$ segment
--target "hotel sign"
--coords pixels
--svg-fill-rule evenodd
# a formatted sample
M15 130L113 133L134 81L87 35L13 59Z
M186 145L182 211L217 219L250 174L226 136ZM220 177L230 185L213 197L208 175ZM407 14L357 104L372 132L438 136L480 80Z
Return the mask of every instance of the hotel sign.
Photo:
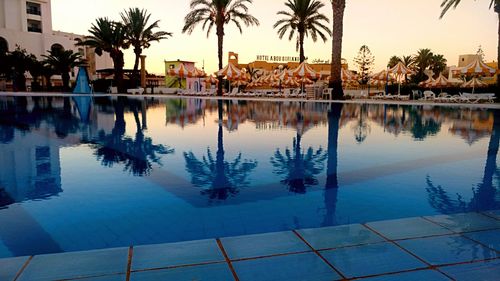
M299 62L300 60L300 58L299 57L287 56L279 56L261 55L257 55L257 61L277 62Z

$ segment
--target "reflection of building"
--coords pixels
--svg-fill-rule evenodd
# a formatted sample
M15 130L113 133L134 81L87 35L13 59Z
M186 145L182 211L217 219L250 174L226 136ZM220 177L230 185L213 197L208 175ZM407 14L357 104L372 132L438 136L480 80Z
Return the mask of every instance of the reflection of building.
M52 30L51 4L51 0L0 0L0 44L6 44L9 51L14 50L17 45L40 58L49 50L54 47L62 48L81 53L89 62L89 71L91 75L95 74L96 69L112 67L112 61L108 55L96 56L93 49L80 46L75 46L75 40L84 37L80 35ZM71 78L75 78L77 71L71 73Z
M18 131L15 137L16 141L6 144L0 144L0 150L3 152L0 155L0 189L4 189L13 202L19 202L30 199L30 200L46 198L57 194L62 191L61 186L61 169L59 153L59 148L60 144L54 139L47 138L45 135L49 133L49 129L41 129L36 132L28 134L24 134Z

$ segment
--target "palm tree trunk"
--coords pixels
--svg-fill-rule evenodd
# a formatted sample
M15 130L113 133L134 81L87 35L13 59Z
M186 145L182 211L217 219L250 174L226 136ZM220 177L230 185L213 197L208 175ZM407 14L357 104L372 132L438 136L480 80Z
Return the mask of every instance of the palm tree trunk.
M304 46L304 31L299 31L299 39L300 57L300 63L304 62L305 61Z
M497 13L499 21L498 25L498 36L497 55L497 69L500 69L500 4L498 4L495 6L495 10ZM497 85L496 92L495 90L497 101L500 97L500 78L498 73L497 75Z
M218 20L217 25L218 48L218 66L220 71L223 67L223 48L224 28L224 24L222 20ZM219 79L217 95L222 97L223 91L223 86L222 81L223 83L223 77L219 75L218 79Z
M124 92L123 83L123 78L124 70L123 72L124 64L124 56L122 51L114 51L111 56L113 60L114 68L114 82L116 87L118 88L119 92Z
M69 78L70 80L69 73L67 72L63 72L61 76L62 76L63 90L63 91L67 91L71 90L69 88Z
M333 17L332 40L332 52L331 69L329 85L330 88L334 88L332 93L334 99L343 99L343 93L341 77L341 71L342 65L341 61L342 49L343 25L343 21L345 6L345 0L331 0L332 2Z
M132 83L134 86L138 86L139 75L138 71L140 56L142 53L142 49L140 48L134 48L135 58L134 66L133 71L132 79Z

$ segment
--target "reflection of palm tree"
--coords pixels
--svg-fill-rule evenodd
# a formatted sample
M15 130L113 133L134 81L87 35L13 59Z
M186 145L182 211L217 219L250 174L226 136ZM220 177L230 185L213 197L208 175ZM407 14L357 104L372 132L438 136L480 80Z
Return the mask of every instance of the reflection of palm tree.
M359 144L363 142L367 137L370 132L371 128L369 123L367 121L366 123L367 113L368 113L366 109L367 105L363 104L364 105L360 105L360 112L358 121L353 127L353 128L355 135L356 142Z
M185 152L184 156L186 163L186 169L191 175L191 182L198 187L205 188L202 192L203 195L207 195L210 199L224 200L237 194L240 188L248 186L249 183L247 178L250 172L256 168L257 164L256 160L242 160L241 152L232 163L225 160L225 155L223 141L222 114L222 102L220 99L218 102L219 111L218 142L215 160L209 147L207 150L207 157L203 156L201 161L197 159L193 152Z
M457 199L452 199L441 185L435 186L429 177L427 177L427 190L431 206L443 213L453 213L471 211L476 211L496 209L500 209L500 190L498 186L496 188L493 184L493 179L495 174L498 174L498 169L496 164L500 138L500 113L498 110L494 110L494 121L493 128L489 144L487 158L482 181L473 191L473 197L467 204L460 195L457 195Z
M286 147L284 154L278 149L271 158L271 163L275 168L274 173L280 176L284 176L284 179L280 182L287 185L290 191L296 193L305 193L307 187L317 185L318 183L316 176L323 171L323 163L326 159L327 156L321 147L315 152L311 146L305 151L302 150L301 145L301 139L302 137L298 131L296 136L293 140L293 151Z
M120 96L114 104L115 110L115 124L111 134L107 135L102 133L93 141L96 145L96 150L95 154L104 166L112 167L116 163L123 163L125 167L124 170L130 171L133 175L138 176L148 175L152 169L152 163L161 164L160 159L156 154L170 154L175 151L168 147L153 144L152 139L143 135L143 127L140 123L137 110L138 108L135 104L131 104L131 110L133 111L136 122L137 129L135 138L125 137L125 133L126 123L124 118L125 106L125 100Z
M409 114L412 121L411 132L413 137L417 140L424 140L428 136L437 134L441 128L441 124L437 122L432 118L425 120L422 115L422 111L412 107L410 110Z
M325 226L330 226L335 224L335 215L338 193L338 140L340 124L340 119L343 105L340 103L333 103L328 114L328 148L327 152L328 157L327 164L327 176L324 194L324 200L326 212L322 225Z

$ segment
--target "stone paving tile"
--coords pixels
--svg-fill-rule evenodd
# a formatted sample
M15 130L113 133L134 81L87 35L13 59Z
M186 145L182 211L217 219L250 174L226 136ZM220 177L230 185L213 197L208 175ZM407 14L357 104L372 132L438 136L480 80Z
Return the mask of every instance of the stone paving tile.
M279 281L283 280L290 281L326 281L341 280L341 277L317 255L313 253L304 253L302 254L296 254L263 258L233 262L233 266L238 276L240 281Z
M488 246L490 248L500 251L500 230L492 230L490 231L486 231L476 232L464 234L464 236L468 237L481 243L484 245Z
M221 241L226 252L230 259L235 259L248 258L278 254L306 251L312 250L308 246L291 231L270 233L235 237L222 238Z
M12 258L0 259L0 280L3 280L8 281L13 280L19 271L28 259L30 257L15 257L17 258Z
M500 221L486 216L478 213L463 213L459 214L447 215L443 215L424 217L426 218L456 232L460 232L475 231L492 229L496 228L500 228Z
M391 240L413 238L436 235L452 234L452 232L440 226L426 220L422 218L417 217L415 218L409 218L393 220L373 222L367 224L367 225Z
M359 277L378 274L388 273L427 267L426 265L415 258L389 242L344 248L334 250L320 251L321 255L325 258L342 273L348 277Z
M367 281L403 281L401 280L408 281L450 281L450 279L443 274L435 270L421 270L417 271L414 271L395 274L388 275L384 275L376 277L362 279L360 280Z
M128 258L128 248L116 248L114 249L97 250L82 252L73 252L58 254L43 255L35 256L20 276L19 281L38 281L47 280L68 279L82 277L87 277L118 273L126 273Z
M296 231L316 250L349 246L353 246L381 242L386 241L381 237L360 224L353 224L351 225L339 226L310 229L302 229Z
M219 248L215 239L210 239L208 240L204 240L184 242L153 245L141 246L134 247L133 251L132 266L132 270L150 269L183 265L196 264L210 262L220 262L226 261Z
M396 242L403 247L429 263L433 265L438 265L463 262L467 262L498 257L498 253L459 235L452 235L450 236L425 238L401 241Z
M168 281L166 280L179 281L234 281L234 278L227 264L225 262L220 264L216 264L182 267L171 269L134 272L131 275L130 281Z
M439 269L458 281L496 281L500 280L500 260L493 260L489 261L450 266L442 267Z

